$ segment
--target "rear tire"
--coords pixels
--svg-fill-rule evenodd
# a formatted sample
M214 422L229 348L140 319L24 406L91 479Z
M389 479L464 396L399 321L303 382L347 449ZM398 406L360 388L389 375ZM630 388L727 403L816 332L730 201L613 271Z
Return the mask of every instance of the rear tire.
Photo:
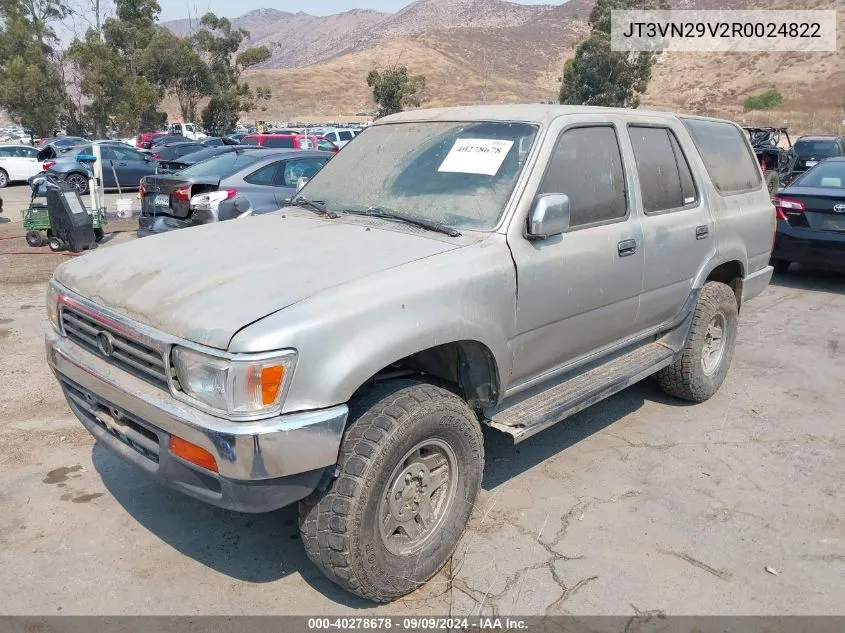
M72 173L65 178L66 183L70 185L80 195L84 195L88 193L89 189L89 184L88 179L84 174Z
M738 306L734 292L729 286L718 282L709 282L703 287L694 311L691 329L680 359L657 373L656 378L664 392L672 396L695 402L707 401L718 390L725 378L729 369L736 341L738 322Z
M791 264L789 261L781 259L774 258L769 262L773 267L774 273L779 275L787 273L788 270Z
M56 237L51 237L49 240L48 245L51 251L57 252L63 250L64 246L63 241Z
M42 235L40 231L35 230L31 230L26 233L26 241L29 246L35 248L40 247L44 244L44 240Z
M777 194L778 190L780 187L780 178L778 172L774 171L767 171L765 174L765 180L766 184L770 197L772 197Z
M0 188L4 188L8 186L9 182L10 182L8 174L5 170L1 169L0 170Z
M96 243L100 243L104 237L104 230L101 228L95 228L94 231L95 241Z
M347 429L338 461L339 474L326 492L317 493L300 503L300 531L305 550L314 564L339 586L372 601L387 602L413 591L436 574L451 556L465 528L480 488L484 461L483 440L478 421L465 402L451 392L418 380L386 381L351 400L350 425Z

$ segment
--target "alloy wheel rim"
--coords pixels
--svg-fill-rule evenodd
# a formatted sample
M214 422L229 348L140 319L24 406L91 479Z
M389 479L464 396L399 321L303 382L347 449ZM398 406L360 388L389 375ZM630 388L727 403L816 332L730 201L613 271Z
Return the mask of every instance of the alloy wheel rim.
M383 489L379 506L379 534L386 549L396 555L408 555L423 549L434 537L455 502L457 486L458 462L453 450L443 439L431 438L419 443L407 452L397 465Z
M716 372L721 362L725 350L726 320L723 314L717 313L710 321L705 332L704 343L701 362L703 371L707 375L711 375Z

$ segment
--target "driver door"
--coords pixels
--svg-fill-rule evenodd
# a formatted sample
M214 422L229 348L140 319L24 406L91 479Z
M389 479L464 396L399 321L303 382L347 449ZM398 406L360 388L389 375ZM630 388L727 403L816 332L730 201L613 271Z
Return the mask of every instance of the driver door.
M595 117L572 119L569 125L557 133L548 134L553 146L546 170L536 188L536 194L565 194L569 197L571 213L569 230L562 234L538 239L525 237L526 217L513 221L507 237L517 269L518 288L515 335L511 341L513 363L510 385L535 384L567 366L633 334L642 286L643 266L641 223L628 194L632 185L631 171L623 163L620 139L624 133L614 122Z

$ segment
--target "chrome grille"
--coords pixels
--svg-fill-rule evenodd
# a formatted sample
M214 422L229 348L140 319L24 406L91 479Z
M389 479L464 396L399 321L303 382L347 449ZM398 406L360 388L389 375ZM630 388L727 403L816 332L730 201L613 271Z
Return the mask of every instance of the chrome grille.
M66 305L61 308L61 320L65 334L72 340L91 352L132 374L163 389L168 389L167 378L167 371L162 355L158 350L131 339L116 330L75 309ZM103 347L110 353L105 353Z

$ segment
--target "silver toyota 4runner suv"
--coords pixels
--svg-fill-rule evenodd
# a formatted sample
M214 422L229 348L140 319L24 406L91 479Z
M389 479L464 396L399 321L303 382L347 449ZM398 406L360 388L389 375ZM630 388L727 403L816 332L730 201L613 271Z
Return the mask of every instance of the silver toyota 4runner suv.
M101 444L176 490L233 511L264 512L300 501L300 531L309 558L335 582L366 598L385 602L412 591L436 573L451 556L470 516L481 483L484 457L481 427L487 425L520 441L650 375L672 396L698 402L711 398L724 380L734 351L739 309L768 285L775 215L758 165L742 130L730 122L646 111L536 105L417 110L381 119L342 151L278 213L176 232L97 251L59 266L48 290L47 356L72 410Z

